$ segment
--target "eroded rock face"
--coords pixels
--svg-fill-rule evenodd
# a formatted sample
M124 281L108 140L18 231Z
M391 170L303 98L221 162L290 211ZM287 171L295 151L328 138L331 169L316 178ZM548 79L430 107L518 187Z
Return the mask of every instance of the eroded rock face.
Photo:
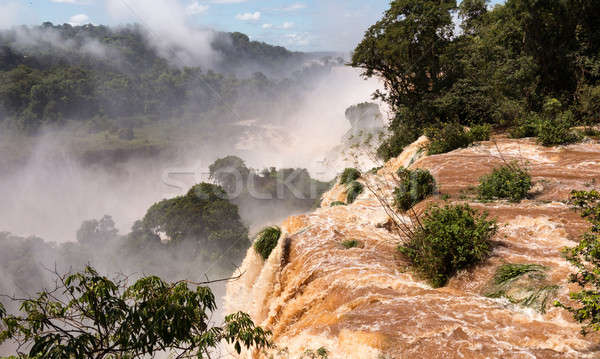
M324 168L330 169L334 171L331 175L336 175L335 170L342 170L346 167L355 167L365 170L378 166L375 156L376 149L379 147L384 136L385 123L378 104L366 102L349 107L344 114L352 127L341 139L341 143L333 148L325 157L321 162Z
M365 102L360 104L355 105L348 108L345 113L346 118L350 123L352 127L352 133L357 134L360 130L379 129L383 128L384 125L383 118L378 104Z
M283 227L285 234L270 258L264 263L250 250L242 268L246 273L242 280L231 283L228 289L227 312L242 310L249 312L257 323L273 331L276 348L267 354L254 352L244 353L247 358L300 358L306 350L327 349L331 358L599 358L598 334L582 337L579 325L571 320L569 313L549 305L544 314L511 303L505 299L487 298L485 293L499 266L506 263L535 263L546 267L545 280L559 286L556 292L558 299L566 302L570 288L566 276L575 270L561 256L561 248L575 245L588 225L565 203L571 190L598 188L600 177L600 144L591 142L556 148L544 148L529 140L499 139L441 155L427 156L419 149L427 142L422 137L397 158L390 161L379 171L364 175L360 180L368 187L352 205L330 207L329 203L341 196L342 188L336 186L325 197L321 208L310 214L288 219ZM498 219L501 228L493 240L497 242L492 258L472 271L459 273L445 288L433 289L410 273L396 249L400 238L386 227L387 215L372 191L391 199L391 189L387 178L401 166L429 169L435 177L442 193L451 195L449 202L466 202ZM531 172L534 182L540 184L531 198L516 204L500 201L485 203L478 202L471 191L480 176L490 172L493 167L512 160L520 161ZM341 243L348 240L360 240L362 247L346 249ZM439 200L438 196L418 205L417 211Z

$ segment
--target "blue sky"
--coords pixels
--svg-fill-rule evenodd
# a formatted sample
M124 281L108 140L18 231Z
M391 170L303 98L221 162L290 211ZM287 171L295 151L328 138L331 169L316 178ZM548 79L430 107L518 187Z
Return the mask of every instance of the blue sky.
M116 25L124 23L143 22L154 24L158 21L168 24L172 21L183 21L192 26L212 28L225 31L239 31L247 34L253 39L285 46L293 50L308 51L330 50L335 51L349 51L356 45L369 25L378 20L389 5L389 0L0 0L0 26L6 27L18 24L38 24L44 21L50 21L54 23L86 23Z

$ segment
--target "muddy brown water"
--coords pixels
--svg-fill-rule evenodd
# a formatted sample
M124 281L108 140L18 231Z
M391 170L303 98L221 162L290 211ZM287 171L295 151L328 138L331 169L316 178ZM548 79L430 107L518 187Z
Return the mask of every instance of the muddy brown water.
M276 348L266 353L250 351L242 355L249 358L299 358L324 346L332 358L600 358L600 335L581 336L579 327L564 310L549 305L545 314L511 304L506 300L485 298L483 291L499 266L504 263L537 263L548 267L548 279L560 286L556 298L567 302L569 290L577 289L567 283L567 276L575 270L562 258L561 249L575 245L588 226L566 202L571 190L597 188L600 183L600 144L591 142L556 148L544 148L529 140L500 139L442 155L424 156L420 148L426 141L421 139L376 174L367 175L361 180L380 187L388 198L390 194L384 178L401 166L428 168L435 177L442 193L450 195L449 202L465 202L497 219L499 228L492 257L472 270L459 273L445 288L434 289L414 276L396 250L400 238L384 226L387 216L380 203L370 191L365 191L353 205L329 207L329 203L345 198L344 188L337 186L325 195L322 208L310 214L288 218L283 224L286 240L282 240L267 262L263 262L251 249L242 267L244 278L229 285L226 301L228 311L243 310L251 314L256 322L273 331ZM480 177L506 161L518 161L531 172L536 188L532 197L517 204L500 201L480 203L472 192ZM362 243L358 248L345 249L341 242L354 239ZM421 210L435 201L441 202L438 197L416 206Z

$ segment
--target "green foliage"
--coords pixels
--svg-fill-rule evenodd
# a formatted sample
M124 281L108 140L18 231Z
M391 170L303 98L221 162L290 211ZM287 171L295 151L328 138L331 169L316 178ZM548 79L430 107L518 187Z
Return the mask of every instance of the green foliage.
M345 206L346 204L346 203L339 201L333 201L335 202L331 202L330 207L339 206Z
M382 19L368 29L363 40L354 51L351 65L362 69L365 77L377 76L383 79L386 92L377 92L376 96L388 102L394 110L403 107L411 108L427 101L428 97L442 90L444 83L453 75L451 69L446 67L445 53L452 41L453 32L452 11L456 9L456 1L410 0L394 0Z
M115 223L111 216L105 215L101 220L89 220L82 223L76 234L77 241L82 244L99 246L104 245L109 241L116 239L118 231L115 227Z
M537 137L540 125L541 119L537 113L532 112L527 115L519 118L516 122L515 126L510 129L509 133L511 138L516 138Z
M99 274L89 266L82 272L58 277L56 290L40 292L37 297L20 300L22 315L2 317L4 327L0 335L1 341L11 340L28 349L28 353L18 353L33 358L98 358L114 357L143 358L162 350L177 349L181 356L193 356L202 357L206 355L222 341L233 344L239 354L242 346L262 348L269 346L270 333L254 325L247 314L239 313L227 316L223 327L209 327L210 313L216 309L215 297L208 287L200 286L191 289L186 282L167 283L156 277L144 277L128 287L124 281L113 281ZM55 293L65 293L63 298Z
M548 118L541 121L538 132L538 142L544 146L564 145L576 142L580 139L578 135L571 130L571 126L573 125L573 116L570 111L566 111L553 118Z
M302 354L303 355L299 358L302 359L327 359L328 357L328 352L326 348L322 347L320 347L315 351L310 349L306 349Z
M436 189L436 182L434 178L428 170L418 169L412 171L401 167L397 172L397 175L399 179L398 187L395 188L393 193L394 197L393 205L397 208L404 211L408 210L416 204L434 193Z
M30 27L26 26L0 31L0 109L2 122L27 133L34 133L44 126L62 126L66 121L91 122L100 115L121 121L136 116L145 116L161 121L187 113L193 113L193 120L198 119L200 114L210 114L228 107L238 113L249 113L256 117L273 112L273 103L295 104L299 90L303 92L314 78L328 72L331 67L339 65L337 60L325 59L319 64L303 66L311 56L289 51L282 47L249 40L246 35L238 33L214 33L210 45L220 59L213 63L210 70L198 67L173 67L174 58L167 58L148 40L148 32L138 25L113 28L88 24L84 26L56 25L47 22L41 26ZM133 128L126 126L115 131L117 136L126 141L135 140ZM197 62L198 58L193 53L184 55L186 62ZM98 51L102 51L107 56L97 56L90 53L90 43ZM21 38L36 39L25 44ZM219 116L221 121L229 116ZM187 50L180 47L181 54Z
M489 285L489 289L485 295L492 298L507 298L511 303L536 309L539 313L545 313L547 304L551 297L555 296L558 286L552 284L547 281L545 272L547 268L541 265L535 264L516 264L508 263L502 265L498 268L492 281Z
M230 247L235 258L242 255L248 244L248 231L241 221L237 206L229 201L225 192L221 187L206 183L202 183L191 188L185 196L181 196L159 202L150 207L142 221L143 227L148 231L158 235L165 233L171 241L178 241L189 240L196 241L203 246L205 250L211 252Z
M515 126L511 132L514 137L529 137L537 134L538 126L527 119L529 113L543 114L543 98L557 98L564 102L565 108L574 109L575 121L597 121L598 87L600 83L600 41L600 3L592 0L574 1L542 1L508 0L491 8L484 0L454 1L410 0L394 0L381 20L371 27L355 50L351 65L363 69L363 75L382 77L385 86L383 92L376 92L375 96L385 100L401 119L390 124L390 136L378 153L386 160L399 154L406 142L403 127L416 128L418 132L438 122L447 123L456 122L464 126L488 123L502 127ZM457 9L462 32L455 33L451 19ZM464 146L462 141L446 148L433 149L432 154ZM550 134L549 138L568 138L563 134Z
M578 92L579 98L579 103L577 109L577 111L582 119L583 123L590 125L591 124L600 122L600 86L592 86L586 85Z
M425 134L431 141L428 147L428 154L431 155L446 153L459 148L465 148L472 144L473 140L468 131L465 130L463 126L457 123L447 123L425 129Z
M389 137L385 139L377 150L377 156L385 161L386 161L399 155L405 147L417 140L421 133L421 130L413 126L410 126L399 119L399 115L397 115L388 128L391 132Z
M374 167L369 170L368 173L373 174L377 174L378 171L384 167L382 166L377 166L379 167Z
M259 233L258 233L254 244L254 248L257 253L260 254L263 260L267 260L272 250L276 247L278 242L281 235L281 229L276 226L264 227Z
M422 225L416 229L407 241L399 246L399 250L409 261L417 274L424 278L434 287L444 286L450 278L458 271L472 267L486 259L492 251L491 237L497 232L495 221L489 221L485 214L480 215L473 209L467 205L455 205L457 206L433 207L428 210L420 221Z
M339 183L345 185L346 185L360 178L361 176L361 172L354 168L346 168L343 172L340 177Z
M359 247L361 243L357 240L346 240L341 243L344 248L349 249L357 247Z
M525 274L530 273L539 273L545 271L546 269L544 266L536 264L512 264L508 263L504 264L498 268L494 276L494 284L503 285L508 283Z
M482 125L478 125L472 126L469 132L469 136L470 136L473 142L484 141L488 141L490 138L491 130L491 126L488 124L484 124Z
M570 293L570 299L578 304L572 306L556 301L555 305L568 310L576 321L583 324L582 331L585 335L589 330L600 331L600 192L594 190L590 191L572 191L571 196L571 203L581 211L581 215L589 221L592 226L576 247L565 249L566 258L578 271L570 275L569 281L582 287L580 291Z
M328 352L325 347L322 347L318 348L316 353L322 358L327 358L328 356Z
M314 179L306 169L298 168L286 168L278 169L274 167L264 169L260 171L247 167L243 160L236 156L228 156L217 160L209 166L210 176L232 196L231 201L239 206L245 220L251 221L258 220L273 216L280 216L282 212L288 212L292 209L306 211L313 209L319 205L322 194L330 188L332 182L324 182Z
M244 161L240 158L236 156L228 156L226 157L217 159L214 163L209 166L209 174L211 179L213 179L224 188L227 193L234 193L242 188L239 188L244 185L250 173L249 169L246 166Z
M361 183L357 181L352 181L347 187L347 198L346 203L349 204L353 203L358 196L362 193L364 189L364 185Z
M480 183L478 187L479 198L485 200L490 200L498 198L504 198L508 199L512 202L518 202L525 198L532 186L531 177L528 172L517 163L513 162L494 169L491 174L486 175L480 178Z

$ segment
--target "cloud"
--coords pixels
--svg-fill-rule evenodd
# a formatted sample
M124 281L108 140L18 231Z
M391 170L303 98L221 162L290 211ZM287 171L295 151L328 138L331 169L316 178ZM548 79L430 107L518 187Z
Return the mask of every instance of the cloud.
M203 27L191 26L189 7L178 1L168 0L128 0L124 2L120 0L106 0L108 13L115 22L138 22L147 32L146 36L158 51L160 55L170 59L175 66L198 66L212 68L219 60L219 53L214 50L211 45L215 34L212 30ZM192 10L199 10L203 3L197 0L193 0L192 5L198 1L198 7L193 6Z
M71 16L69 19L69 24L73 26L79 26L90 23L90 19L88 15L84 14L76 14L78 15Z
M266 23L262 25L263 30L264 29L268 29L273 27L273 25L268 23Z
M252 13L248 13L240 14L236 15L236 19L243 21L256 21L260 20L261 16L261 13L257 11L257 12Z
M306 4L300 3L295 3L283 8L282 7L282 11L295 11L299 10L304 9L306 8Z
M294 23L292 22L284 22L282 26L283 29L290 29L290 28L294 27Z
M306 46L310 45L311 41L310 40L311 37L309 33L292 33L284 35L284 37L287 45L292 46Z
M229 4L242 3L248 1L246 0L211 0L211 3L218 4Z
M196 15L201 14L205 12L209 9L209 6L205 5L200 5L198 1L195 1L186 7L186 13L189 15Z

